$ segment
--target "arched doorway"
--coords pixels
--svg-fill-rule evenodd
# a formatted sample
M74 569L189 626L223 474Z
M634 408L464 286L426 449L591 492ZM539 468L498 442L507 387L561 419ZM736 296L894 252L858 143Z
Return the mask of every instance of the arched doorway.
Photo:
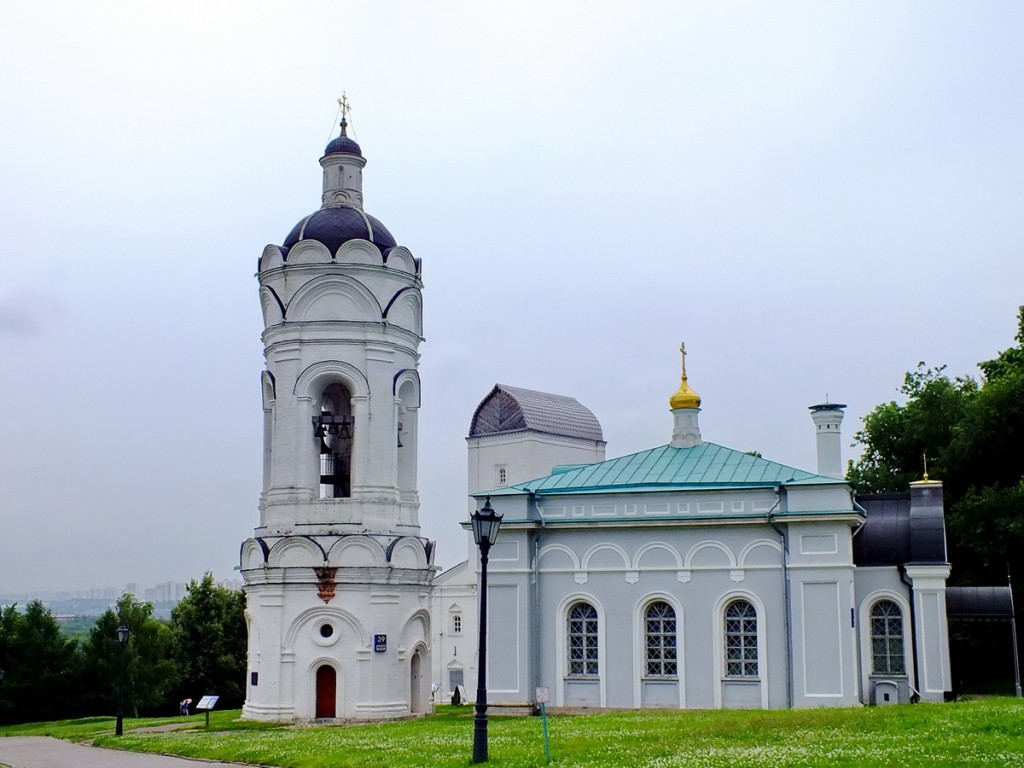
M422 654L418 651L411 657L410 676L411 693L410 702L410 707L413 714L424 712L423 702L422 683Z
M336 707L337 673L332 666L326 664L319 667L316 672L316 697L315 718L336 718Z

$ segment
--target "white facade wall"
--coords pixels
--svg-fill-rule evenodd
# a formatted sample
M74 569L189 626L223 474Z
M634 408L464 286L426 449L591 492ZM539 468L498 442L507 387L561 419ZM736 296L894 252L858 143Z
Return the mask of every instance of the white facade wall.
M524 430L519 432L493 434L467 438L468 454L468 487L470 495L491 489L513 485L549 475L554 467L559 465L596 463L605 459L605 442L552 435ZM477 508L475 499L469 499L470 513ZM503 479L501 469L505 470Z

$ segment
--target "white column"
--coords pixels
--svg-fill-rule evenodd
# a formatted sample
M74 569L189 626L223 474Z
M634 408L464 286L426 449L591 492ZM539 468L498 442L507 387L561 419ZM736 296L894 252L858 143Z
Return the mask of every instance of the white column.
M913 588L913 606L916 639L915 648L918 675L917 688L923 700L943 702L945 692L952 690L949 651L948 630L945 599L946 581L950 573L949 564L933 565L908 565L905 569L907 576L911 579Z

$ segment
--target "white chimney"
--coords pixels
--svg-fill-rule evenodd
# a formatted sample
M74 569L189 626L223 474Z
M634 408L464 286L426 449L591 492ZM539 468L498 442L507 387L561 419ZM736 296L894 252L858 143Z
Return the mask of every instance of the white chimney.
M842 479L844 475L841 453L841 440L840 427L844 417L845 404L826 403L810 406L811 416L816 428L817 452L817 474Z

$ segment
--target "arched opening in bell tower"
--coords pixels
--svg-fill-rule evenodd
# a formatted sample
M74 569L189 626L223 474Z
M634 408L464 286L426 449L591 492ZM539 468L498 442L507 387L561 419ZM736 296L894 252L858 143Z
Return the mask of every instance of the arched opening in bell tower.
M355 426L351 411L351 393L342 383L332 383L325 388L321 398L319 414L314 417L314 435L319 443L320 485L320 498L346 498L351 496L351 468Z
M417 462L419 393L417 380L408 377L398 388L397 417L397 482L404 501L415 501L417 482Z

